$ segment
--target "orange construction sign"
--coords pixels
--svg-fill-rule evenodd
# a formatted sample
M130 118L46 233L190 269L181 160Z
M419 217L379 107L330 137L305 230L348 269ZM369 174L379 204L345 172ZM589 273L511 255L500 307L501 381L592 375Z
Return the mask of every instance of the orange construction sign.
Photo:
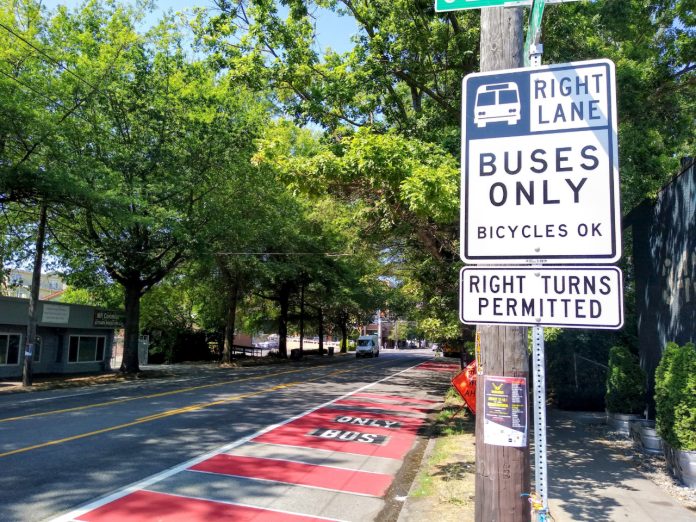
M477 370L477 362L475 359L451 380L452 384L463 399L466 405L473 414L476 414L476 392Z

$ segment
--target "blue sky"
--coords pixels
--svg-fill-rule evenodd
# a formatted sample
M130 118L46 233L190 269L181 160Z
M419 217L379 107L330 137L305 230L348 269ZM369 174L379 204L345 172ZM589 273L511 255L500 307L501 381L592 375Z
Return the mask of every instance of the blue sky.
M350 37L358 31L353 19L349 17L341 17L327 10L322 9L316 12L317 21L318 43L320 51L330 46L334 51L343 52L352 48ZM156 11L147 17L146 24L151 25L157 20L162 13L171 10L175 12L194 7L212 7L214 3L210 0L154 0L157 7ZM59 5L66 5L71 8L80 4L82 0L43 0L43 4L49 9L53 9Z

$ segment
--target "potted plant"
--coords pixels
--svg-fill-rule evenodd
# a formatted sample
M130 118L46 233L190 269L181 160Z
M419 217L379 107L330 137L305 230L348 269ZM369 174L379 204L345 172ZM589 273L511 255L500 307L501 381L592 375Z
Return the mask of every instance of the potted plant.
M636 358L626 346L615 346L610 349L609 356L605 401L607 412L607 421L611 429L626 436L630 436L629 427L630 421L639 419L644 412L645 408L646 377Z
M664 452L668 466L674 475L687 486L696 488L696 346L691 342L681 346L673 342L667 344L657 369L655 378L656 428L664 443Z
M663 445L662 440L657 431L655 425L655 421L641 418L629 421L631 437L642 449L646 453L657 455L663 453Z

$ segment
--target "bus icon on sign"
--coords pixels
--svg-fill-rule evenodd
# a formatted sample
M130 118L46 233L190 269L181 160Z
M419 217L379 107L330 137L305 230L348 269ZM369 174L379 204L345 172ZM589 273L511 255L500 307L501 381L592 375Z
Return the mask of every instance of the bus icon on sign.
M520 111L519 90L517 84L513 82L503 83L481 85L476 92L476 98L474 108L474 122L477 127L485 127L490 122L506 122L510 125L516 125L519 121L521 117Z

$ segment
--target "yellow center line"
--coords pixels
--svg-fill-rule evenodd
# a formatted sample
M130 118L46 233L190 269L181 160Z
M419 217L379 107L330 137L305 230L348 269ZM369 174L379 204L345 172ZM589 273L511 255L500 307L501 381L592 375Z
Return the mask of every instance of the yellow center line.
M201 403L166 411L156 414L139 418L133 421L101 429L68 437L0 453L0 458L81 439L122 429L145 423L180 414L186 413L232 402L242 399L304 384L327 377L361 369L353 367L346 369L332 371L320 376L302 381L296 381L277 385L253 392L235 395L207 403ZM190 388L189 390L205 388L219 385L258 379L263 376L257 376L224 383L219 383ZM264 376L269 377L284 374L307 370L305 368L290 370ZM162 396L164 394L155 394L151 396L143 396L142 398ZM123 401L115 401L110 404L125 402L131 398ZM80 409L86 409L97 405L91 405ZM176 392L165 392L165 396ZM373 366L385 364L387 362L381 364L377 363ZM76 409L69 409L65 411L73 411ZM34 414L26 417L38 415ZM106 405L110 403L102 403Z
M305 369L294 369L263 375L231 380L215 383L185 388L164 392L160 392L153 394L132 397L74 407L35 413L19 416L0 419L0 423L20 420L30 418L73 412L125 403L137 400L157 398L203 389L255 380L303 371Z
M286 388L305 383L301 381L285 384L275 386L254 392L240 394L216 401L206 403L202 403L167 411L157 414L140 418L133 421L101 429L68 437L17 449L2 453L0 453L1 458L46 447L73 441L88 437L110 432L126 428L167 417L215 406L274 391L282 388Z
M180 414L203 409L213 406L219 405L262 394L305 383L300 381L291 383L278 385L258 391L235 395L222 399L205 403L201 403L166 411L137 419L139 421L154 420Z

